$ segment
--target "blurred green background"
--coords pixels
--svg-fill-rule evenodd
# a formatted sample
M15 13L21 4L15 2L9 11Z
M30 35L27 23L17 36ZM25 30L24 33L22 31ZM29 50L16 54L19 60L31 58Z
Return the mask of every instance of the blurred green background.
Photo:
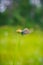
M1 4L0 9L0 65L43 65L43 0L40 0L40 4L36 3L39 2L35 0L35 2L33 3L30 3L30 1L32 2L32 0L5 0L1 0L0 6ZM21 36L23 35L16 33L16 29L20 28L23 29L26 27L27 28L32 28L35 30L30 34ZM11 5L8 4L9 2L10 4Z
M43 0L42 0L41 1L39 0L40 4L37 3L38 1L35 0L35 1L33 0L34 3L33 4L31 4L32 3L32 0L11 0L12 3L11 4L7 6L7 5L4 4L2 3L3 5L0 6L2 7L1 11L0 11L0 27L1 25L13 25L16 26L16 25L20 25L25 27L35 27L37 25L40 26L41 28L43 28L43 4L42 4L43 3ZM5 7L2 6L6 6L6 9L3 11L3 10ZM8 0L7 4L10 0ZM7 0L4 1L7 1ZM37 2L35 3L35 2ZM42 5L40 6L40 5ZM3 1L3 0L2 0ZM13 1L13 2L12 1ZM31 2L31 3L30 3ZM35 4L36 4L36 5Z

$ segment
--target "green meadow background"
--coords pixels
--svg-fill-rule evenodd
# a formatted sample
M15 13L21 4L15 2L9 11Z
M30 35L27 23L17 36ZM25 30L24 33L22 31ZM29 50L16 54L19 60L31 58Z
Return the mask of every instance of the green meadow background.
M43 32L39 30L35 30L33 33L25 35L22 35L15 32L17 28L18 27L15 27L3 26L4 27L0 27L0 65L43 65Z
M9 6L8 4L8 7L6 6L7 4L6 2L5 8L6 7L8 8L6 8L4 12L0 12L0 65L43 65L43 4L42 0L40 1L42 2L40 2L42 6L40 7L36 6L38 5L32 4L29 2L31 0L11 0L14 2ZM30 34L22 35L17 33L16 30L19 29L23 29L26 28L33 29L33 32Z

